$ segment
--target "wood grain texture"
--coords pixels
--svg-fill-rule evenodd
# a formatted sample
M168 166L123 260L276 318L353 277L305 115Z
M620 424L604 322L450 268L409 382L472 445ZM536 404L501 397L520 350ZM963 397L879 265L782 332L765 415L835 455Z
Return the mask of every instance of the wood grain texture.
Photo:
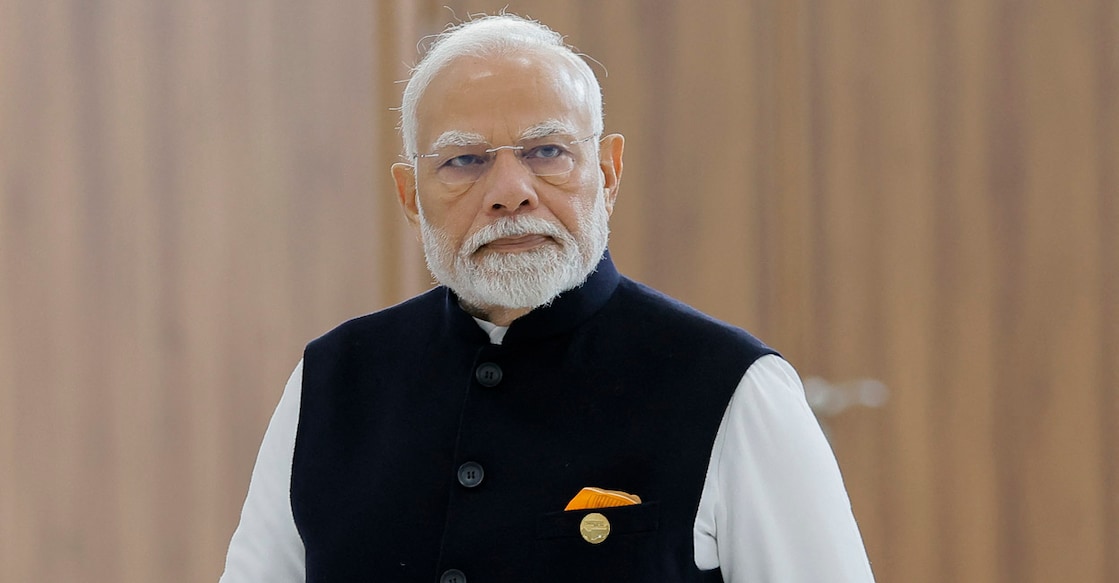
M825 420L879 581L1026 582L1119 580L1119 197L1119 8L1112 0L902 0L576 1L508 0L295 2L0 0L0 581L216 581L264 426L304 343L347 318L392 304L431 286L414 234L400 216L388 169L400 151L395 108L419 39L468 14L507 9L543 20L601 63L608 130L626 134L626 171L612 226L612 250L621 270L725 320L750 329L782 351L804 375L841 383L871 377L890 387L890 400L880 409L857 408Z

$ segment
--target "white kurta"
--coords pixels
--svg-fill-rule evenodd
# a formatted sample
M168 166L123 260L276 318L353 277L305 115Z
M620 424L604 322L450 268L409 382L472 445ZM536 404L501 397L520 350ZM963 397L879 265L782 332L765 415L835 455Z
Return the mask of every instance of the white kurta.
M872 573L835 457L806 401L801 381L791 365L776 355L767 355L757 360L744 375L730 401L715 440L693 530L696 566L702 570L720 568L727 583L856 583L873 582ZM295 583L304 582L304 546L294 523L290 501L291 471L302 389L302 361L291 375L265 434L252 475L239 526L233 534L221 583ZM479 321L495 344L500 344L507 328Z

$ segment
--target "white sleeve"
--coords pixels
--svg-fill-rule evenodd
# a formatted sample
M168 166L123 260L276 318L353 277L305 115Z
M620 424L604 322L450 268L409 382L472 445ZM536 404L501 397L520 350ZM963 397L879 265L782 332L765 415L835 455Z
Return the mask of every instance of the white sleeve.
M226 559L225 571L219 583L301 583L305 581L305 552L302 540L295 526L290 503L290 486L293 454L300 406L303 362L299 362L289 380L264 436L252 475L240 522L232 537Z
M720 568L726 583L759 582L804 583L823 581L847 583L873 583L873 576L834 454L805 398L803 387L793 367L778 356L771 355L760 358L747 370L729 404L715 441L694 530L695 561L700 569Z

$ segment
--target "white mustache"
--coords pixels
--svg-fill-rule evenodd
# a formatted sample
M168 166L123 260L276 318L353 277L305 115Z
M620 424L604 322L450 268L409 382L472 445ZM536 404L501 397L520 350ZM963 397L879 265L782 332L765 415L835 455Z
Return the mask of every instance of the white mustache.
M471 255L483 246L499 239L505 238L538 235L551 237L564 245L573 240L572 235L565 229L549 221L533 217L505 217L480 229L466 240L462 247L466 255Z

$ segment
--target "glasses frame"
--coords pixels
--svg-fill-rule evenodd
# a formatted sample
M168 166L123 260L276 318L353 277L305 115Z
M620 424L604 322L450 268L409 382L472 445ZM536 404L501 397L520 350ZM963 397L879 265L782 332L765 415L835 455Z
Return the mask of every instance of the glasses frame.
M502 150L521 151L540 146L531 146L510 144L491 147L483 150L483 154L495 154ZM594 133L585 137L565 142L561 141L553 144L568 146L576 146L600 137L601 133ZM574 163L571 170L555 174L537 174L518 156L522 163L534 176L545 178L569 175L574 169ZM438 151L424 154L412 154L413 166L417 166L420 158L436 159L442 156ZM473 180L459 183L451 183L439 181L448 186L462 186L474 184L484 176L484 171L479 177ZM533 140L547 140L547 135L539 138L529 138ZM549 145L545 142L539 145ZM487 144L475 144L479 145L489 145ZM448 160L455 158L451 156Z

